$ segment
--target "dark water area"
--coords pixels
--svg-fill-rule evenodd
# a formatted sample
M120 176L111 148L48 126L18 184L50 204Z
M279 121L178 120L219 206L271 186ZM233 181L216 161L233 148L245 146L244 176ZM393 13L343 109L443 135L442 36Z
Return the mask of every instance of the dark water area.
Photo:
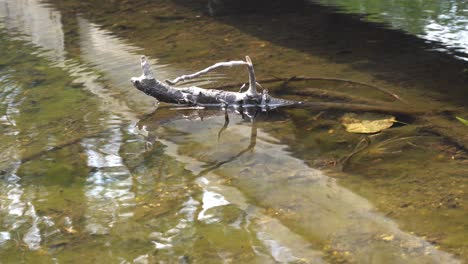
M303 11L309 6L323 5L332 9L336 13L346 14L360 20L372 22L386 28L399 30L420 38L432 44L434 49L451 54L455 57L464 60L468 60L468 30L468 10L466 1L459 1L455 0L449 1L434 0L412 1L350 0L320 0L268 1L259 0L249 1L210 0L208 6L208 10L212 15L219 16L228 14L252 12L261 13L280 13L296 11Z
M299 11L295 8L248 12L210 16L206 1L148 1L0 0L0 263L464 263L468 257L468 154L468 128L454 117L468 118L466 105L467 63L417 37L315 4L309 4ZM380 133L368 135L346 132L341 120L350 110L303 108L279 109L250 116L218 109L190 109L161 104L132 87L130 78L141 74L139 57L143 54L149 57L156 78L162 80L197 71L217 62L252 57L259 80L277 77L309 76L310 80L263 83L274 96L311 102L362 103L417 111L415 115L396 115L397 123ZM246 69L229 68L210 74L191 84L208 87L246 81ZM383 90L398 94L400 101Z
M246 33L269 42L341 64L346 64L360 71L370 72L377 79L381 79L407 89L411 89L422 84L425 90L436 90L446 94L452 95L450 99L465 105L468 94L466 87L468 80L467 70L468 62L459 60L453 53L447 52L450 47L438 42L428 41L400 28L393 29L384 23L370 23L351 10L347 12L326 1L327 6L318 5L315 1L304 5L298 9L294 0L291 8L287 3L279 6L275 5L262 4L253 11L217 16L218 20L233 26ZM181 6L188 6L202 13L206 9L204 1L193 1L199 3L190 5L181 1L175 1ZM458 32L462 35L467 31L460 27Z
M409 1L380 1L370 0L364 1L342 0L319 0L315 2L330 6L338 7L341 12L353 14L359 14L363 16L363 20L386 24L389 28L399 29L423 39L441 44L439 50L449 53L460 59L468 60L468 2L460 0L445 1L441 0Z

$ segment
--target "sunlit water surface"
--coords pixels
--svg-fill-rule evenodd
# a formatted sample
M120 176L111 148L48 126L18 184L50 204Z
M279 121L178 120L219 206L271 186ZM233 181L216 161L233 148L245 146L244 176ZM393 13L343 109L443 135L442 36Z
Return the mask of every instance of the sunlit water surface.
M105 263L322 263L346 261L360 263L459 263L459 259L431 244L425 238L399 228L396 222L377 210L368 200L344 187L324 172L313 168L294 154L283 140L291 136L297 125L283 113L273 113L254 122L229 112L229 125L223 130L226 120L222 111L206 112L171 110L164 107L142 119L141 115L154 112L154 101L130 87L129 78L140 74L138 57L142 50L78 15L67 28L62 23L67 20L55 9L36 0L0 0L0 124L2 132L0 136L0 263ZM150 60L160 79L172 77L184 71ZM74 28L72 39L68 42L65 31Z
M340 8L343 12L363 15L365 20L381 23L384 23L392 28L399 29L427 40L443 44L439 49L445 52L449 52L462 59L468 60L468 3L463 0L432 0L412 1L360 0L311 0L311 1Z

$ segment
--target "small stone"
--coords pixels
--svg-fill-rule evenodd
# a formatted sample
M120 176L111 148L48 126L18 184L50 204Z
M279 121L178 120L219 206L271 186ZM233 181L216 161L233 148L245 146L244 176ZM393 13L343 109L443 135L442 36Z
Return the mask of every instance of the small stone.
M393 241L394 237L394 235L387 235L385 234L381 236L381 239L386 242L390 242Z

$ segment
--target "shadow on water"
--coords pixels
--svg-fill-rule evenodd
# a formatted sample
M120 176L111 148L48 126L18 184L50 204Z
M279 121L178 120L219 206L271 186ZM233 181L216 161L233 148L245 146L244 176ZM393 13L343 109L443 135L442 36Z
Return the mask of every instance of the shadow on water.
M465 60L468 60L468 36L466 30L468 23L468 4L462 0L452 0L448 1L440 0L432 0L420 2L394 1L352 0L311 0L326 5L335 6L339 8L340 12L361 14L364 20L385 24L392 28L399 29L427 40L445 44L439 48L444 51Z
M279 1L257 1L259 6L252 8L252 3L245 8L234 6L219 7L229 11L220 13L215 19L220 22L233 26L245 33L264 41L310 54L340 64L346 64L359 71L369 72L377 79L383 80L406 89L418 88L423 91L437 91L450 96L446 99L457 101L462 105L466 105L468 76L468 62L457 59L454 56L438 50L442 44L425 40L398 30L393 30L382 24L364 22L359 15L344 14L333 8L319 5L315 3L299 4L304 1L288 1L287 3ZM207 1L182 1L174 0L179 6L192 9L202 13L208 13ZM281 54L271 54L270 60L281 59ZM214 2L234 2L232 1L210 1Z

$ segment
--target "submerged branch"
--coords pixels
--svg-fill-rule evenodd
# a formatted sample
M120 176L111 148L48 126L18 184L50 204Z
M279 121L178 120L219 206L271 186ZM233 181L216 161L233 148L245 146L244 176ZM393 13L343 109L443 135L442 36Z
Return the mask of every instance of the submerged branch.
M370 112L387 113L397 115L404 115L413 116L422 115L426 114L426 112L415 109L397 107L389 105L370 105L364 104L344 103L322 102L305 102L300 105L318 109L316 110L341 110L355 112Z
M357 103L375 105L379 105L386 104L389 102L372 99L371 100L361 96L350 95L349 93L340 92L332 90L316 88L304 88L297 91L281 91L281 94L290 94L298 96L303 96L314 97L327 100L336 101L340 101Z
M289 78L279 77L270 78L266 79L261 79L257 81L260 83L270 83L283 82L283 86L290 82L309 81L326 81L341 82L370 88L381 92L392 97L393 98L405 103L408 103L400 97L400 96L393 92L385 88L369 84L351 80L346 79L334 78L315 77L307 76L294 76ZM214 87L212 89L226 89L238 87L244 84L242 83L231 83L223 85Z
M84 136L69 140L60 144L44 150L22 157L20 161L21 164L37 159L45 155L46 154L57 151L76 144L81 143L84 139L88 138L92 138L97 136L105 132L111 130L109 129L104 129L104 130L89 134L84 135Z
M350 80L346 79L334 78L312 77L298 77L294 76L289 79L284 81L286 82L285 83L293 81L302 81L311 80L332 81L336 81L351 84L358 85L369 88L378 90L381 92L391 96L392 97L402 102L407 103L402 98L395 93L387 89L377 86L365 83Z

